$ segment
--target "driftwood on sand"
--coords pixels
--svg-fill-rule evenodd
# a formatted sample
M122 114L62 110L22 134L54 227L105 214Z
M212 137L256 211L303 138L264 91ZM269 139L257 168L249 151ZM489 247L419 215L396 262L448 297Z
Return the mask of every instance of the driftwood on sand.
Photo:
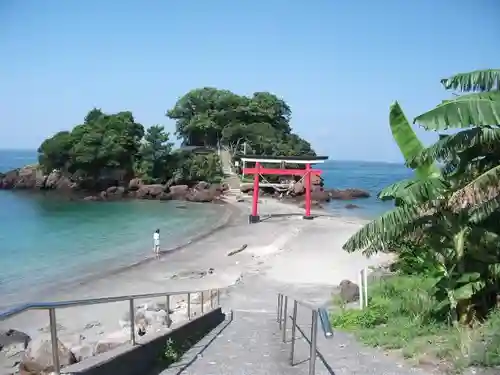
M231 251L227 254L227 256L231 256L241 252L246 249L248 245L246 244L243 245L239 248L235 250Z

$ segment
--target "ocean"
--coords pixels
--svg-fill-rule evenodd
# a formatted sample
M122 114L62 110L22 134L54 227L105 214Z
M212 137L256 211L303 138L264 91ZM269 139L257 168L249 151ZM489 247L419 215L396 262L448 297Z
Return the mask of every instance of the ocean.
M178 209L175 202L139 201L99 202L65 201L36 194L0 190L0 254L2 269L0 273L0 307L25 298L28 292L32 295L62 280L67 284L109 269L129 265L151 256L152 232L157 228L161 230L162 248L174 247L188 238L207 230L219 221L223 208L216 205L195 204L186 209ZM411 176L411 172L402 165L384 163L331 161L317 167L323 169L326 188L358 188L368 190L373 197L350 202L342 201L333 201L325 208L336 215L372 218L391 208L393 203L376 200L376 194L382 188L396 181ZM36 162L36 153L32 151L0 151L0 173ZM346 209L346 203L354 203L360 208Z

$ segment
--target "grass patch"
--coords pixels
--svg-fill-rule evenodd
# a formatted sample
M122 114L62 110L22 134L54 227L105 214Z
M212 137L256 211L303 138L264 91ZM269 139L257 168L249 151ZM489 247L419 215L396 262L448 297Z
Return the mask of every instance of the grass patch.
M399 349L404 357L413 359L419 362L447 364L451 368L458 371L472 365L481 366L500 366L500 310L492 312L485 324L477 324L474 328L464 327L458 328L436 319L433 307L436 303L432 296L433 279L420 276L404 276L397 275L373 281L369 288L369 306L362 310L345 308L341 301L335 301L340 310L332 314L331 321L334 328L353 332L364 344L389 350Z

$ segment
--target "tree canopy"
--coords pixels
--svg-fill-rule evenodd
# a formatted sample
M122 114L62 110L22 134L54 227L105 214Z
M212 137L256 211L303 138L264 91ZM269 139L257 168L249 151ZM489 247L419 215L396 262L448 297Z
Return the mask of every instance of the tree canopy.
M190 145L214 147L224 145L234 153L244 141L255 154L282 155L308 155L315 154L309 143L292 132L290 124L291 116L291 109L285 101L268 92L256 92L250 97L235 94L230 91L207 87L190 91L178 100L174 107L166 113L169 118L175 120L176 126L176 134L184 145Z
M175 149L170 135L161 124L146 128L135 120L131 112L126 111L110 114L94 107L85 117L82 124L77 125L70 131L62 131L45 140L38 149L39 163L47 174L55 169L72 174L74 179L87 182L89 186L101 179L111 176L124 180L139 177L148 182L161 183L168 181L175 183L189 183L202 180L209 181L221 180L222 174L221 162L215 151L217 146L224 146L234 153L243 142L247 142L249 148L254 154L295 155L315 154L310 144L292 131L290 126L291 110L285 101L268 92L258 92L249 97L237 95L229 91L212 88L203 88L190 91L178 100L174 107L167 112L167 116L175 121L176 134L184 146L203 146L215 152L200 154Z

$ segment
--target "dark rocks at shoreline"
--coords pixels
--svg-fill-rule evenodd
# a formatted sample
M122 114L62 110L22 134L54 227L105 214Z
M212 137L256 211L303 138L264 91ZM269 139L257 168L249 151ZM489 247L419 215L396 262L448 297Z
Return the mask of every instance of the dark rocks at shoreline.
M56 170L46 175L36 166L28 166L5 173L0 173L0 190L22 190L51 192L58 195L66 195L72 198L80 198L86 201L110 201L126 199L142 199L166 201L171 200L177 200L193 202L211 202L218 201L223 193L229 188L224 184L213 184L203 181L198 182L192 187L185 185L173 185L171 181L164 184L144 184L140 178L133 178L127 182L114 179L101 179L91 186L85 186L85 182L78 183L78 177L74 175L67 175Z

